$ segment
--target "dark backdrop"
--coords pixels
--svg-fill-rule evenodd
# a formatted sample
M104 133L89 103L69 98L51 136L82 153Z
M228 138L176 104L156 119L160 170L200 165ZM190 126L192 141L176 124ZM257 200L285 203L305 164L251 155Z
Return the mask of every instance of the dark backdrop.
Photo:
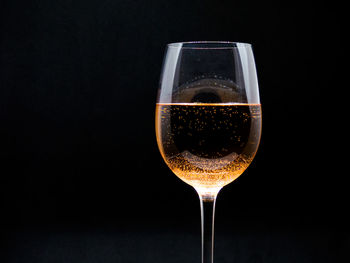
M318 116L330 109L319 107L325 79L316 70L315 56L323 55L313 37L318 25L314 21L316 11L313 6L299 5L281 6L266 2L258 4L229 1L129 1L125 0L105 1L0 1L0 164L1 262L200 262L200 223L199 202L194 190L179 180L166 166L157 149L154 130L155 100L166 43L196 40L226 40L252 43L257 65L263 113L263 131L261 144L257 156L244 175L223 189L218 198L216 220L217 262L335 262L343 258L349 246L349 235L345 213L345 187L328 181L332 164L329 158L333 153L325 148L329 143L324 132L326 126Z

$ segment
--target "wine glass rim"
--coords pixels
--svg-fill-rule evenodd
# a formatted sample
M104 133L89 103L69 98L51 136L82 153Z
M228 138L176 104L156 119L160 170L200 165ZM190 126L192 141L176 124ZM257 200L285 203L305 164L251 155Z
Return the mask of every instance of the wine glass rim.
M167 44L168 47L173 48L198 49L228 49L246 47L251 47L250 43L241 42L223 41L189 41L187 42L176 42Z

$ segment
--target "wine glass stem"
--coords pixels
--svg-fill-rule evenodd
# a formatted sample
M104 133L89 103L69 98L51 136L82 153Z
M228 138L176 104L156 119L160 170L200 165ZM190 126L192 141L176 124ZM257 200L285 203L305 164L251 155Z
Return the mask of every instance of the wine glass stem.
M200 195L201 215L201 221L202 243L202 263L213 263L214 241L214 222L215 210L216 196L209 198Z

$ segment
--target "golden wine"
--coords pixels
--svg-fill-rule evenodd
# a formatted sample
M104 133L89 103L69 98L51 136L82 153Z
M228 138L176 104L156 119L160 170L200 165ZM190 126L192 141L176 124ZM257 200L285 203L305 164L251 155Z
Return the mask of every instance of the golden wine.
M218 189L231 182L241 175L249 165L253 159L259 145L261 130L261 104L206 103L178 103L160 104L156 104L156 133L158 145L163 158L171 170L181 179L197 189L205 189L210 192L211 188Z

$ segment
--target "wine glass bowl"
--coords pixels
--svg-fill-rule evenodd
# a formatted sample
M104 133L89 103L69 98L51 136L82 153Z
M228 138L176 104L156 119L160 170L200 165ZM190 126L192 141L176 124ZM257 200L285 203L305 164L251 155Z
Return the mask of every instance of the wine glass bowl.
M168 167L182 180L195 188L199 195L201 201L202 215L202 234L203 238L202 263L212 263L213 257L213 231L207 230L213 227L213 216L216 197L221 188L233 181L245 171L252 161L258 148L261 132L261 110L254 58L250 44L231 42L188 42L168 44L161 76L156 107L156 136L160 152ZM211 208L205 210L205 202L210 203ZM210 221L208 229L206 221Z

